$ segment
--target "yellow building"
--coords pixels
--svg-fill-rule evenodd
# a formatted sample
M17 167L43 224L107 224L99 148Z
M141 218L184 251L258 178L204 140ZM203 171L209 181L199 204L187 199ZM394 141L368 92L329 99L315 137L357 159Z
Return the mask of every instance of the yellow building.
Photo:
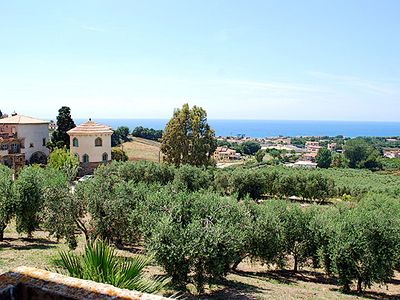
M111 159L111 136L113 132L111 127L94 122L90 120L75 127L67 132L70 137L70 152L78 156L81 168L81 175L92 173L95 168L100 164L109 162Z

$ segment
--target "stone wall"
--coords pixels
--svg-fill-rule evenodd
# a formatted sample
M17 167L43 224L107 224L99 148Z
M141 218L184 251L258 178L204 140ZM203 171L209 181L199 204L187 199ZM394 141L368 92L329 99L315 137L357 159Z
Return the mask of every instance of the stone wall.
M113 299L158 300L166 300L167 298L161 296L148 294L124 289L120 289L110 285L98 283L91 281L78 279L30 267L18 267L10 272L0 275L0 299L9 300L71 300L90 299L109 300Z

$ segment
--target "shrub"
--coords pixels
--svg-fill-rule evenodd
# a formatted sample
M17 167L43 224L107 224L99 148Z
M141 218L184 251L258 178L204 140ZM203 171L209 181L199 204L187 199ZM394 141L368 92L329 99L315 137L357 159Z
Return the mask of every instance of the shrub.
M95 281L102 283L110 284L116 287L150 293L158 292L165 287L167 281L160 278L150 278L145 276L144 270L150 263L152 259L142 256L135 256L131 258L119 258L116 253L115 249L107 243L97 240L92 243L88 243L85 247L84 252L82 256L78 256L72 252L60 252L60 266L69 273L70 276L82 279Z

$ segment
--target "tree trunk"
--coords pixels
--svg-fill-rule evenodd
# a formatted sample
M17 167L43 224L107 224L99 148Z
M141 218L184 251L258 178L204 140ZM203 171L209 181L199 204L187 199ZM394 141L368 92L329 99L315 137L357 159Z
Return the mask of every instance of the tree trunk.
M350 291L350 286L349 282L347 282L343 284L343 288L342 289L343 293L349 293Z
M3 241L4 239L4 229L5 229L2 225L0 228L0 241Z
M357 292L360 293L362 292L362 280L359 276L357 282Z
M298 259L297 255L294 255L294 269L293 270L295 273L298 272Z

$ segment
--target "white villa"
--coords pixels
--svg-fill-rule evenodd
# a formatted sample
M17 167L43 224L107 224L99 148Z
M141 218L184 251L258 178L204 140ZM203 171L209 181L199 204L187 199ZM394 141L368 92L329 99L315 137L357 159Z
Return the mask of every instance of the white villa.
M15 149L12 151L18 152L24 155L24 159L29 163L46 163L49 153L49 149L45 146L49 140L49 122L14 113L11 117L0 119L0 131L9 135L7 138L11 137L19 140L20 142L19 150Z
M100 164L109 162L111 159L111 136L113 132L111 127L94 122L90 120L75 127L67 132L70 137L70 151L78 157L82 171L81 175L90 173Z

